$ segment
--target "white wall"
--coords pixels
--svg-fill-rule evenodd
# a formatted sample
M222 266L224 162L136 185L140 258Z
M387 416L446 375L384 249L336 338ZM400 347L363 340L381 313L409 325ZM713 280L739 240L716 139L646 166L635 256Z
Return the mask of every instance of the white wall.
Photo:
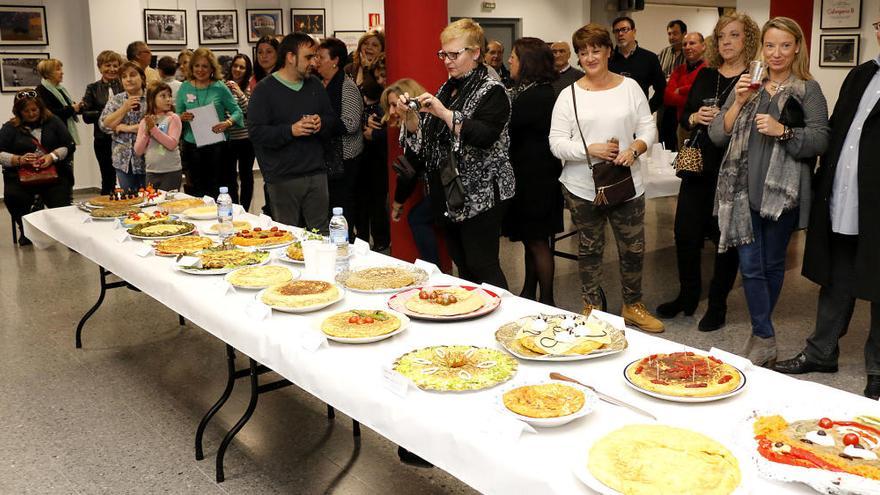
M48 28L49 46L5 46L0 48L0 52L49 53L51 57L61 60L64 68L64 77L63 84L75 100L79 100L84 92L86 82L93 80L91 67L94 65L91 50L89 34L88 0L46 0L42 1L4 0L5 5L45 5ZM81 122L78 127L81 144L75 156L75 178L77 187L85 187L100 183L100 177L92 148L92 127ZM3 92L0 96L0 124L12 116L11 111L15 94ZM3 187L0 183L0 197L3 193Z
M737 0L736 7L739 12L743 12L749 15L757 23L760 28L769 18L770 0ZM804 4L809 5L809 0L804 0ZM813 0L814 3L818 3L822 0Z
M716 7L693 7L673 5L653 4L646 4L645 11L633 12L631 16L636 23L638 43L641 47L656 53L669 45L666 34L666 25L670 20L679 19L685 22L689 32L700 32L705 36L710 35L718 19L718 11Z

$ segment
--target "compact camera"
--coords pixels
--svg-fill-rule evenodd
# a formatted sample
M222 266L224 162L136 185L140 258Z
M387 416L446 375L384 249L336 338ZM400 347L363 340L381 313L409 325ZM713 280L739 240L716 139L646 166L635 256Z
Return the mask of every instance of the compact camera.
M421 104L420 103L417 99L413 98L407 100L406 105L411 111L416 112L421 108Z

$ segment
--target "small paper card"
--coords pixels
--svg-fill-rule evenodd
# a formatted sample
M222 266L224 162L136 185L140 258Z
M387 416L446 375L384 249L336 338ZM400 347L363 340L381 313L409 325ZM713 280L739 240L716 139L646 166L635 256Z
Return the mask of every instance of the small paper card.
M92 216L87 214L83 219L82 222L83 224L88 223L92 223L93 221Z
M222 278L216 280L211 283L211 292L218 296L224 296L231 292L231 293L235 294L235 288L224 279Z
M153 246L146 243L142 243L135 251L136 254L141 257L146 257L151 255L153 251Z
M271 308L263 303L259 301L254 301L245 306L245 311L246 315L250 318L258 321L262 321L267 319L271 317Z
M511 443L519 439L523 431L527 431L533 433L537 431L525 422L503 415L494 413L478 419L478 429L491 438L502 439Z
M746 371L752 369L753 365L749 359L728 352L714 347L709 350L709 355L713 356L738 368L743 371Z
M123 230L116 235L115 238L116 241L121 244L131 239L127 231Z
M353 244L353 250L355 255L363 256L369 253L370 247L369 243L359 238L356 238Z
M202 197L202 199L205 204L206 205L210 206L215 204L215 201L213 197L206 195Z
M122 219L118 218L114 220L113 225L114 223L113 228L117 230L125 228L122 222Z
M440 269L435 264L419 259L417 259L414 263L415 266L420 268L424 270L428 273L429 277L441 272Z
M410 383L410 380L387 365L382 368L383 376L383 386L396 395L400 397L405 398L407 395Z
M327 344L326 336L323 333L314 331L306 331L301 334L300 343L302 348L310 352L315 352L321 347Z
M180 256L176 261L176 265L180 267L189 268L198 268L201 264L201 259L196 256Z
M479 286L486 290L494 293L500 297L505 297L513 295L509 291L484 282Z

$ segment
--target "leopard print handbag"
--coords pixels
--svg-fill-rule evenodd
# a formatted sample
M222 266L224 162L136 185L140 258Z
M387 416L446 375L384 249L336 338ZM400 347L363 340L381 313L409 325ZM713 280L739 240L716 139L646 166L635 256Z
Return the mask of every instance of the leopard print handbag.
M679 151L672 165L676 172L687 172L697 174L702 174L703 170L703 162L701 150L696 144L697 139L702 129L698 129L694 134L691 139L685 141L683 146Z

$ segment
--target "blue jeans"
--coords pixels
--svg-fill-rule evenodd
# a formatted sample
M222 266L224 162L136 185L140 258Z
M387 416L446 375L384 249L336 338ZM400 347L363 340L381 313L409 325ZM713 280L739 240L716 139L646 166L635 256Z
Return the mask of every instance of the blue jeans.
M783 213L777 221L762 218L757 211L751 210L751 217L754 239L752 243L738 247L740 269L746 300L750 315L753 335L764 338L775 336L771 319L773 310L781 292L785 270L785 257L789 240L799 218L799 212L796 208Z
M116 168L116 175L119 187L125 191L131 191L136 192L141 188L146 186L146 174L140 174L126 173Z

